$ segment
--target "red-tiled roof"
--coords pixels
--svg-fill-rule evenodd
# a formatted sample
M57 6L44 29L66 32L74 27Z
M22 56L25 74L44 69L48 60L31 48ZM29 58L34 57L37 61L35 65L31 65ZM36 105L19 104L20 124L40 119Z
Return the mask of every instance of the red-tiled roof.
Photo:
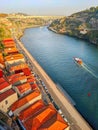
M12 48L8 48L4 49L4 52L8 54L18 53L18 49L15 47L10 47Z
M15 78L22 76L24 74L19 74L21 73L17 74L14 74L10 76L8 76L9 81L13 80Z
M28 65L26 63L22 63L22 64L15 66L11 67L10 70L11 71L16 71L21 70L25 68L28 68Z
M31 87L29 83L24 83L26 84L23 84L19 86L17 86L17 88L21 94L25 92L26 92L26 91L31 89Z
M0 90L2 90L10 85L8 82L2 82L4 83L0 84Z
M32 115L37 112L42 108L45 107L45 106L42 100L40 100L38 101L30 106L30 107L27 108L20 113L19 118L21 120L25 120L25 119L30 117Z
M0 63L4 64L4 59L2 53L0 53Z
M34 125L37 129L39 127L44 123L49 120L52 116L56 114L56 110L50 109L52 108L47 108L46 110L41 113L33 119L33 127Z
M12 54L14 55L10 55L5 57L5 61L11 61L20 59L24 59L24 58L23 54Z
M16 47L16 45L12 43L8 44L4 44L5 49L6 48L10 48L8 47L12 48L10 47Z
M9 40L10 41L5 40L7 41L3 40L3 44L5 48L8 48L11 47L9 48L14 47L16 46L16 43L12 40L13 41Z
M0 90L2 90L10 85L4 78L0 78Z
M5 45L13 45L17 44L13 41L7 41L2 43Z
M35 78L32 74L31 76L27 76L27 82L32 83L35 81Z
M0 78L3 77L3 72L1 68L0 71Z
M21 70L25 73L24 74L28 76L29 75L31 75L31 72L29 68L25 68Z
M9 42L14 41L13 38L7 38L2 41L4 42Z
M18 77L14 79L13 79L11 83L13 84L19 81L22 81L26 79L26 76L23 75L23 76Z
M1 94L0 95L0 103L2 101L13 94L16 93L14 90L10 89L5 92Z
M31 71L27 64L26 63L22 64L24 63L21 64L16 66L14 66L10 68L10 72L19 73L23 72L24 74L25 75L27 76L31 75Z
M40 95L40 91L36 90L38 91L35 91L28 95L22 98L17 101L11 106L11 110L13 111L27 103L30 103L28 102L34 99L34 98Z
M47 105L45 109L42 110L44 111L41 111L33 116L32 116L29 118L25 120L24 121L23 123L26 129L27 130L36 130L43 124L49 120L57 113L53 106L50 104L48 107Z
M33 84L31 84L31 88L34 89L38 87L39 86L35 83Z
M10 83L14 84L16 82L27 79L25 75L21 75L19 72L18 74L14 74L8 77Z
M67 123L64 123L57 120L58 121L56 121L46 130L63 130L68 127Z
M41 111L35 112L36 111L32 112L32 110L29 106L29 109L26 110L26 113L25 112L24 110L20 115L20 119L23 123L25 128L27 129L25 130L63 130L67 128L68 127L68 123L65 122L63 118L62 118L60 114L59 115L52 104L47 105L49 106L45 106L45 108L40 110ZM25 113L26 115L26 116L25 118Z
M41 125L37 130L45 130L43 129L48 130L63 130L67 128L68 127L68 123L64 121L64 120L61 116L60 114L56 113L51 119Z
M2 76L2 78L0 78L0 84L6 81L5 80Z
M27 77L27 82L31 84L31 88L34 89L38 87L38 86L35 81L35 77L32 75L28 76Z

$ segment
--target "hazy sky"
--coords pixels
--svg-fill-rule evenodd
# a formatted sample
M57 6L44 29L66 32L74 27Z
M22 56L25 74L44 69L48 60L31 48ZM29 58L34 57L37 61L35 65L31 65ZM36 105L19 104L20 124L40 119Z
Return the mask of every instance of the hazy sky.
M0 13L17 13L17 12L30 14L31 15L69 15L75 12L79 12L78 11L86 9L92 6L98 6L98 0L0 0Z

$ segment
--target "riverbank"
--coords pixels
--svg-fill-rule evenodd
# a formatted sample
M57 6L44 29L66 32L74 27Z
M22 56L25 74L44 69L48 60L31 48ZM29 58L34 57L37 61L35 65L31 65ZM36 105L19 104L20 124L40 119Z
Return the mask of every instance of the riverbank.
M66 35L74 38L83 40L88 42L98 47L98 43L96 41L88 39L89 38L84 37L84 35L76 34L76 35L69 33L71 31L59 31L61 30L58 31L55 29L51 27L48 27L49 30L55 33L63 35Z
M23 33L19 34L18 38L20 41L20 38L24 35L24 31L27 29L32 28L41 27L41 25L34 25L26 27L25 27L21 29L21 32ZM17 33L19 33L18 31Z
M36 61L29 53L25 48L21 42L16 38L17 43L18 43L22 50L23 50L30 60L30 62L31 60L34 67L35 67L38 73L41 77L48 89L54 100L60 107L64 114L64 116L65 114L68 120L69 120L73 130L75 129L76 130L90 130L92 129L88 124L83 118L77 111L72 104L70 104L66 97L63 95L62 94L57 88L57 86L55 84L45 72Z

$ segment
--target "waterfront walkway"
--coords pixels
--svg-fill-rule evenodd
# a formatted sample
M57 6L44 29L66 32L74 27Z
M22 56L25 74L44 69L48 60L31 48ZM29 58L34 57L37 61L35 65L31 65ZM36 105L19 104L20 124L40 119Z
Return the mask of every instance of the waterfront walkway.
M58 103L58 105L63 112L65 116L68 120L70 124L71 128L71 130L92 130L92 129L89 125L79 113L69 101L67 97L64 96L64 94L61 94L63 93L59 91L56 85L45 72L37 62L25 48L23 44L16 38L15 39L18 46L25 55L30 61L32 65L36 70L36 71L40 76L42 80L45 84L46 85L48 90L49 90L49 92L53 98L56 103L57 105Z

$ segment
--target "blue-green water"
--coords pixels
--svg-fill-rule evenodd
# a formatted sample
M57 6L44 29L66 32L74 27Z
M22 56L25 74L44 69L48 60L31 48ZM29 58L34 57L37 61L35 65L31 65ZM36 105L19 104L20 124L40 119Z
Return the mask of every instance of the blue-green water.
M72 98L75 102L76 104L76 108L90 124L95 130L98 130L98 49L96 46L92 45L89 43L82 40L81 40L67 36L54 33L50 31L45 27L41 28L35 28L27 29L24 34L24 35L21 39L25 46L28 50L39 63L42 67L52 79L55 83L60 84L63 88ZM82 58L83 62L83 66L81 67L74 62L73 57L78 57Z

